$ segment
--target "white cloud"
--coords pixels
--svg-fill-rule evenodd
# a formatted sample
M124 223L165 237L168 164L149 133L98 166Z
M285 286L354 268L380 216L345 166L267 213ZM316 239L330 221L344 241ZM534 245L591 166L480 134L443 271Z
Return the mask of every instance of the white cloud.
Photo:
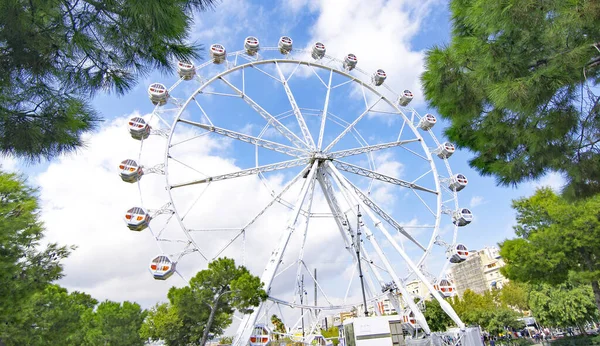
M422 21L434 2L430 1L417 2L413 1L395 0L353 1L349 0L337 1L295 1L292 8L296 9L300 8L300 4L308 5L310 10L318 7L318 19L311 29L311 37L309 45L317 41L325 43L328 52L335 56L342 57L348 53L354 53L358 58L358 67L370 74L380 68L385 70L388 76L386 83L398 93L407 88L416 93L412 105L424 102L419 92L420 88L420 75L424 69L423 64L424 52L411 50L410 40L419 32Z
M479 196L473 196L470 201L469 206L472 208L474 208L485 203L484 198L485 197Z

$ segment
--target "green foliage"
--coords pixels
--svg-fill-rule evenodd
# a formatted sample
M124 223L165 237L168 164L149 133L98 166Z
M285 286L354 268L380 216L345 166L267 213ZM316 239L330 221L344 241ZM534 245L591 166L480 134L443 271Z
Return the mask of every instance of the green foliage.
M140 1L136 0L3 0L0 4L0 104L0 152L32 160L54 157L82 146L81 135L95 127L100 119L96 111L90 107L89 98L101 90L123 94L133 87L140 76L146 76L154 67L166 71L173 70L174 60L199 59L200 44L188 43L188 33L193 23L193 11L211 9L217 0Z
M453 321L450 318L443 310L437 300L434 299L429 301L425 301L425 308L424 315L428 325L433 332L442 331L446 331L449 327L454 325Z
M230 336L225 336L227 337L222 337L220 340L220 344L222 344L229 345L233 343L234 339L234 337Z
M84 338L83 344L93 346L109 345L122 346L140 346L144 345L144 340L140 335L139 331L146 316L146 314L137 303L133 303L126 301L122 303L108 301L104 301L98 305L95 312L87 311L84 315L82 319Z
M569 282L566 283L554 286L547 284L539 284L534 286L530 294L530 298L529 302L533 314L541 325L560 327L581 326L587 322L598 318L598 311L594 302L594 296L590 285L574 285Z
M277 315L273 314L271 317L271 324L274 326L273 331L277 333L285 334L287 331L284 323L283 322ZM280 334L275 334L274 336L275 340L279 340L281 336Z
M21 310L14 316L15 324L10 325L7 331L7 336L3 341L9 345L63 345L82 344L83 338L81 331L81 319L84 314L91 313L97 301L87 294L78 292L67 293L67 290L57 285L48 285L45 290L34 294L28 301L21 306Z
M221 335L225 329L231 324L234 310L246 313L252 312L252 308L257 306L268 297L263 288L263 284L258 277L254 276L243 266L236 266L233 259L221 258L209 263L208 269L200 271L190 281L190 285L180 288L172 287L168 292L169 304L157 305L150 312L141 333L143 337L153 340L163 340L169 345L204 344L208 339L210 335L214 336Z
M600 345L600 336L577 336L573 337L567 337L559 339L552 341L552 346L594 346Z
M504 284L502 288L499 292L499 301L504 305L512 307L520 310L525 311L529 310L529 302L528 304L530 288L529 284L513 281L509 281L508 283Z
M462 299L456 296L450 301L452 306L463 322L469 325L479 325L484 329L493 334L498 334L504 331L506 327L511 328L519 328L523 327L523 323L517 320L522 316L515 311L505 305L500 304L495 294L487 290L483 295L477 294L470 290L466 290L463 295Z
M47 284L62 277L62 267L59 262L68 256L72 248L61 247L54 243L48 244L45 248L39 244L43 237L43 226L38 217L38 204L36 190L26 185L23 178L14 174L0 173L0 247L0 284L0 340L9 337L8 332L19 326L18 314L26 303L35 293L43 291Z
M453 25L452 38L449 45L428 50L426 58L426 70L422 77L426 98L451 124L445 134L460 147L468 148L476 155L469 163L483 175L494 175L502 185L514 184L539 177L550 171L560 172L567 177L569 183L565 191L570 197L580 198L600 192L600 154L599 150L600 117L599 96L594 94L600 75L600 55L597 43L600 39L600 2L588 0L451 0L450 5Z
M509 279L523 282L559 284L570 278L576 281L591 283L596 299L596 305L600 311L600 288L598 282L600 278L600 258L596 255L600 245L600 195L574 202L570 202L556 194L548 188L537 190L533 196L513 201L513 207L517 212L517 224L515 230L519 238L503 241L500 253L507 265L500 270Z
M339 336L339 331L338 327L333 326L329 328L325 330L326 329L321 329L321 334L326 338L331 338L332 343L336 346L340 343L338 338Z

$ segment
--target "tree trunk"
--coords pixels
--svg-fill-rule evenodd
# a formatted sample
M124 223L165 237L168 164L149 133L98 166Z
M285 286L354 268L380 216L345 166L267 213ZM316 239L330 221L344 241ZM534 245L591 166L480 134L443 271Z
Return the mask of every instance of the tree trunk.
M212 325L217 309L219 301L219 300L223 294L224 289L221 289L213 301L213 306L211 307L211 311L207 322L204 329L202 338L200 344L202 346L206 344L208 337L210 328Z
M591 282L593 291L594 292L595 302L598 310L600 313L600 285L598 281L597 280Z

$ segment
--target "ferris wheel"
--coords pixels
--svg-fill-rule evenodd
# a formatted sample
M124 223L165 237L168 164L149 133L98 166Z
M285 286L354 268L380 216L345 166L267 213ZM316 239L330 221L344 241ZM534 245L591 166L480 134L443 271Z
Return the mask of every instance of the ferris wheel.
M421 282L460 328L465 326L444 298L456 291L446 273L449 265L464 261L469 254L466 246L457 242L460 227L470 224L473 215L458 203L458 193L468 185L465 175L453 172L448 162L455 150L453 143L438 141L432 130L438 119L432 114L421 115L410 106L414 96L410 89L397 93L386 85L387 74L382 68L369 72L359 69L357 56L351 53L340 59L327 55L325 44L318 42L308 49L293 48L292 38L283 36L275 47L262 47L256 37L245 38L244 49L228 53L222 44L210 45L210 60L198 66L186 61L177 63L178 77L169 88L163 83L152 83L147 91L154 110L147 115L130 118L127 127L132 138L141 142L139 157L124 159L118 167L123 182L138 184L141 202L124 213L128 229L152 233L160 252L150 259L149 270L156 280L165 280L177 273L185 279L216 258L227 256L244 265L263 280L270 298L252 313L241 317L235 344L262 344L263 338L255 336L274 313L284 318L287 325L313 334L327 311L348 311L359 306L368 313L382 314L377 303L387 299L408 326L430 334L418 300L425 298L407 288L411 282ZM148 187L159 183L165 186L164 199L146 195ZM163 150L157 160L157 147Z

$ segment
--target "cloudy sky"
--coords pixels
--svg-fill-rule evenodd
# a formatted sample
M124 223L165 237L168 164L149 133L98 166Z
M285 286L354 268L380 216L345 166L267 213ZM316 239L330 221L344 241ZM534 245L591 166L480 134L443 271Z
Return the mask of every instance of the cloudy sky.
M150 83L157 81L171 87L177 78L156 73L141 81L136 88L125 96L100 95L93 102L106 119L99 130L86 136L86 147L77 153L35 166L24 166L12 159L3 159L3 169L22 171L29 175L29 182L40 187L42 211L41 216L46 225L48 241L75 245L79 247L65 262L65 278L59 283L70 289L85 291L100 299L138 301L144 308L166 299L166 291L173 285L180 286L198 270L205 268L207 259L227 255L246 265L259 276L290 219L291 210L277 203L251 225L243 236L235 236L271 199L271 190L277 193L300 172L300 167L265 174L262 181L255 176L173 189L171 195L178 215L160 214L152 222L152 230L157 237L172 240L187 239L180 226L195 231L190 233L199 250L182 258L178 265L181 274L166 281L154 281L147 269L150 259L160 253L175 254L183 249L180 242L156 242L149 230L138 233L129 231L123 221L125 211L136 204L157 211L169 201L164 174L146 174L138 185L121 182L117 168L120 161L131 157L149 168L164 162L166 139L158 135L152 136L142 144L129 136L126 125L129 118L136 115L145 117L155 128L167 128L153 113L146 89ZM396 92L409 88L416 95L411 105L419 114L434 113L424 102L419 82L425 49L448 42L450 25L447 1L438 0L418 1L393 0L351 1L304 0L274 1L224 0L214 11L198 14L192 36L203 44L222 43L230 52L242 49L244 38L249 35L258 37L263 47L276 46L280 35L293 37L295 49L309 47L317 40L325 43L328 55L342 58L348 53L356 54L361 69L370 73L381 67L388 74L385 84ZM312 291L310 272L317 267L323 290L319 295L320 304L338 304L358 295L356 274L334 223L328 217L311 221L304 241L304 220L301 216L272 290L283 299L293 300L296 276L303 274ZM458 151L449 160L453 172L461 172L469 178L469 186L459 193L460 206L470 208L476 216L471 225L459 229L458 240L473 249L494 245L513 234L514 214L510 207L511 199L528 195L541 185L561 186L561 178L554 175L514 188L497 187L493 178L480 176L468 166L470 152ZM254 147L215 134L203 135L200 128L180 125L175 126L168 169L170 185L252 167L257 164ZM435 200L375 182L371 187L371 197L388 211L420 241L427 245L431 237L429 206L435 210ZM213 83L197 101L216 126L256 136L260 134L266 122L239 99L209 93L233 93L225 84ZM283 74L296 73L290 83L300 107L321 110L329 72L281 64ZM279 72L272 66L265 66L263 70L246 74L247 94L273 115L291 110L279 84L272 77ZM427 185L427 168L419 159L398 150L375 153L373 163L379 172L410 181L424 174L423 185ZM368 143L395 141L403 120L384 113L370 112L357 128ZM331 96L331 112L349 122L364 110L363 89L351 83L337 89ZM181 83L171 95L183 102L202 84L193 81ZM288 156L260 151L258 164L262 165L294 159ZM440 270L446 257L438 248L426 261L430 272ZM182 118L200 122L205 121L194 100L182 114ZM316 185L312 208L313 213L325 213L327 203ZM406 269L390 244L381 244L398 271L403 273ZM286 201L294 202L305 179L300 178L283 196ZM290 146L289 142L270 127L262 138ZM334 138L344 129L330 121L326 130L324 143ZM453 235L449 218L444 217L439 232L449 240ZM411 257L418 260L420 255L400 235L395 235ZM211 65L198 72L207 79L225 68ZM177 113L167 107L157 112L168 124ZM282 123L301 136L293 117L282 117ZM306 111L307 122L313 134L319 116ZM339 142L338 150L356 147L358 142L348 140ZM364 155L345 161L369 167ZM352 181L361 188L369 189L369 181L354 177ZM441 142L444 123L440 121L433 130ZM241 73L228 76L231 83L241 86ZM303 241L305 269L297 265ZM444 163L436 158L435 162L441 173L445 170ZM364 99L370 102L375 98L367 92ZM408 130L403 139L414 138ZM422 147L417 145L410 150L418 152ZM366 247L366 251L374 255L373 248Z

